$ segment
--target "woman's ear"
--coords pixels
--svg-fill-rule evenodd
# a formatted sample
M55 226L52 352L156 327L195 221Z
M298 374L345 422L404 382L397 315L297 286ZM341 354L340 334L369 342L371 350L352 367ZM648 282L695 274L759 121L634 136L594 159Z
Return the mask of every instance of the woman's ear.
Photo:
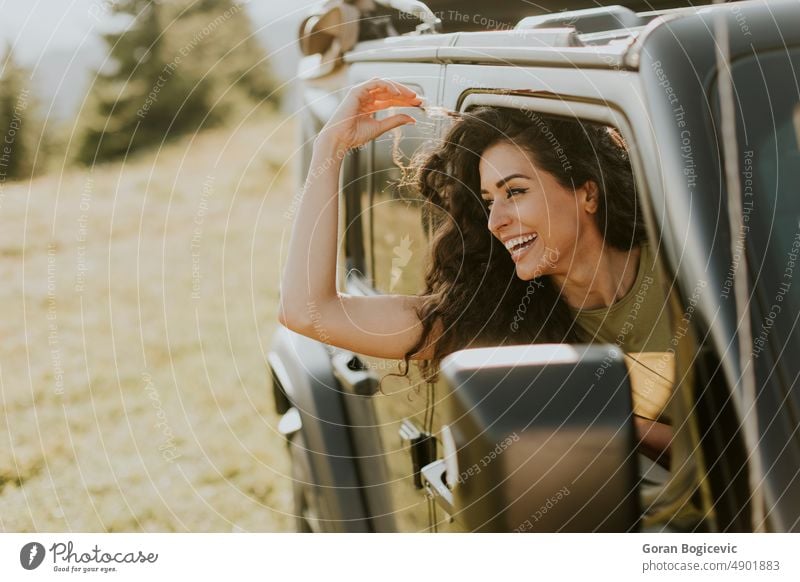
M591 214L595 214L599 209L599 190L596 182L589 180L580 187L579 193L584 210Z

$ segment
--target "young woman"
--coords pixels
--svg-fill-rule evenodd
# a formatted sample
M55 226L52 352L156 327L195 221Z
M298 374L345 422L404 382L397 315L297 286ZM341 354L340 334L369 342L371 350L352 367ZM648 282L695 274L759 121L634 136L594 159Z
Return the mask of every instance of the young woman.
M665 352L671 339L664 290L652 251L646 243L625 144L613 128L567 120L547 119L532 113L500 108L479 108L457 120L438 148L427 158L419 173L420 193L439 210L424 292L418 296L386 295L363 297L338 293L336 286L338 184L341 162L346 152L415 119L400 113L377 121L371 114L392 107L420 107L423 102L412 90L398 83L375 79L353 87L316 139L309 173L297 212L281 287L281 323L294 331L358 353L389 359L421 360L422 373L432 379L443 356L464 347L541 342L610 342L630 353ZM667 399L650 389L647 394L634 395L635 422L643 453L666 464L671 427L658 421Z

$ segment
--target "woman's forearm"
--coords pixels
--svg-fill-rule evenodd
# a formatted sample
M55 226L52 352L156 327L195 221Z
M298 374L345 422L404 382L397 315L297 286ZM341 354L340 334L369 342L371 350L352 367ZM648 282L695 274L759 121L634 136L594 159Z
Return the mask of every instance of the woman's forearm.
M669 469L670 455L669 447L672 439L672 429L669 425L644 418L638 416L634 416L635 431L640 450L645 455L652 460Z
M303 328L310 322L311 314L317 310L326 302L337 297L336 273L338 226L338 194L340 170L346 150L331 139L318 139L314 144L309 171L301 196L300 202L295 209L294 222L290 238L287 259L280 286L280 318L284 325Z
M372 113L393 107L415 107L421 105L421 99L409 87L379 79L372 79L351 88L318 135L314 143L312 159L300 202L296 208L286 264L281 281L279 320L289 328L307 335L312 327L312 317L323 318L331 328L325 335L330 340L334 334L341 340L352 334L349 324L342 316L344 307L340 305L336 287L336 267L338 244L338 198L339 179L342 161L349 149L361 146L389 130L414 121L414 117L404 114L396 114L377 120ZM362 305L360 311L369 328L379 328L380 324L371 317L367 305Z

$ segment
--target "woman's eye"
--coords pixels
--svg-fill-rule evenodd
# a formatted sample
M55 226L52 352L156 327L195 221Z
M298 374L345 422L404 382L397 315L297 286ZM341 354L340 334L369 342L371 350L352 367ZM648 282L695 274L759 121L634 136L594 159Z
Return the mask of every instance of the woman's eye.
M515 188L507 190L507 198L517 195L526 193L528 190L528 188ZM493 204L493 199L483 199L484 206L489 210Z

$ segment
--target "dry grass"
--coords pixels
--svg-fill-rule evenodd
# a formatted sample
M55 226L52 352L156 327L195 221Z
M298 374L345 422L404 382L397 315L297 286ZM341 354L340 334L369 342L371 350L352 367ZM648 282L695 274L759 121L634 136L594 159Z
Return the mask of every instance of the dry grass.
M275 115L249 121L238 129L213 130L120 163L44 176L30 183L5 184L0 192L0 266L3 284L0 306L0 531L280 531L292 528L289 462L276 423L264 362L276 316L280 239L288 224L283 215L293 193L294 180L288 164L294 142L294 128Z

